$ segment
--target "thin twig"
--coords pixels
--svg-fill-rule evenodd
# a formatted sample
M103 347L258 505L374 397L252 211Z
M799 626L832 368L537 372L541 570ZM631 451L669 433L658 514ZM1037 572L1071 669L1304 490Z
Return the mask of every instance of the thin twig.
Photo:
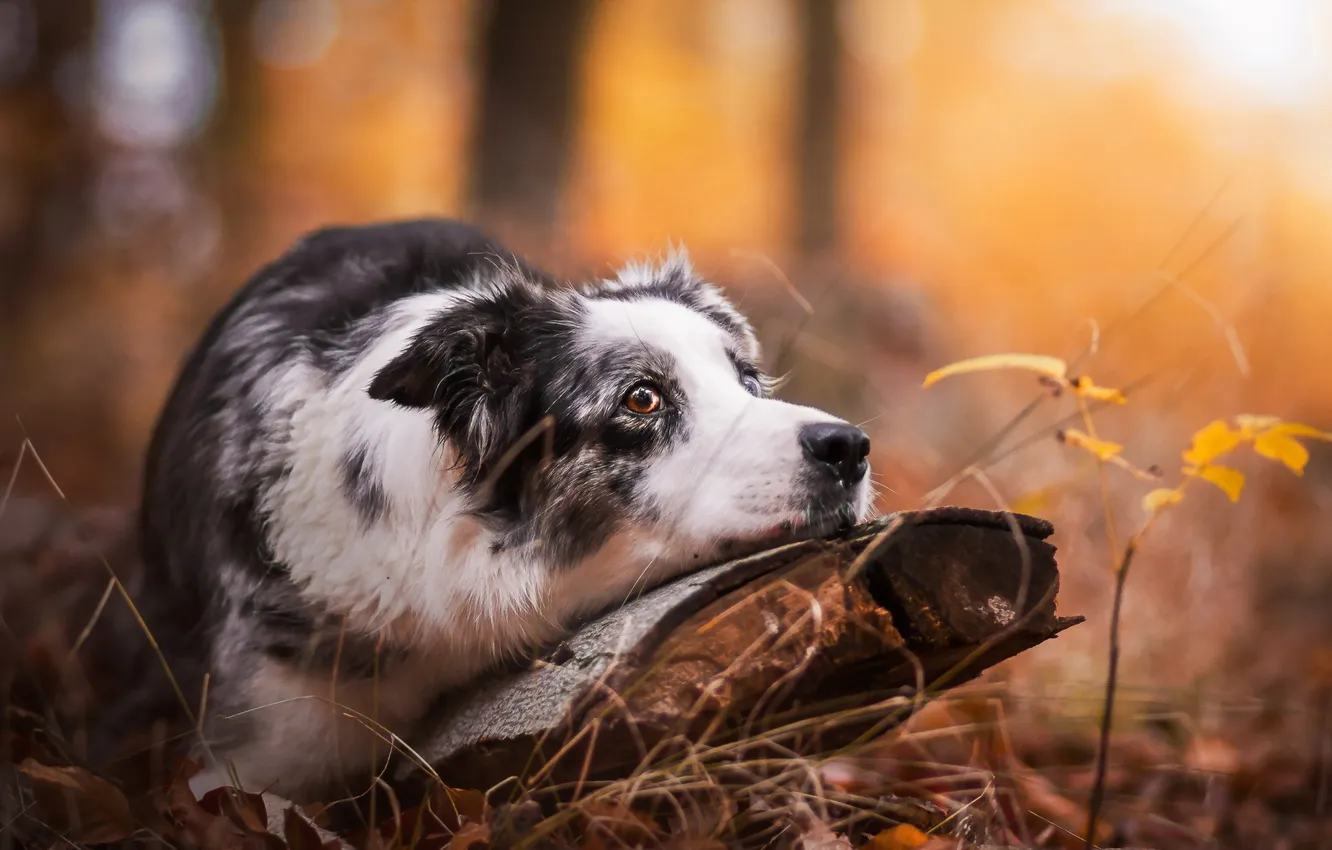
M1100 730L1094 782L1089 803L1087 827L1084 839L1084 850L1093 850L1095 832L1104 798L1109 744L1117 681L1117 673L1120 650L1119 629L1123 595L1130 566L1139 544L1141 533L1130 539L1116 571L1116 583L1110 623L1110 643L1108 661L1108 670Z

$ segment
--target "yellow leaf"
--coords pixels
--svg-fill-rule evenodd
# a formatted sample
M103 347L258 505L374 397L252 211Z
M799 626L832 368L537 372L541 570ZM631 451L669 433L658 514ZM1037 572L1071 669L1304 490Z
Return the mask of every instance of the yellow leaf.
M1103 461L1107 461L1119 454L1123 450L1123 445L1097 439L1075 429L1068 429L1062 432L1062 439L1067 444L1087 451Z
M1311 426L1295 423L1279 422L1269 430L1293 437L1306 437L1328 441L1332 441L1332 433L1322 431Z
M1332 441L1332 434L1311 426L1298 423L1283 422L1278 416L1242 414L1235 417L1235 421L1243 438L1252 439L1263 433L1273 432L1292 437L1304 437Z
M1194 467L1187 467L1184 471L1187 475L1199 477L1210 482L1225 492L1232 502L1237 502L1242 492L1245 482L1245 476L1239 471L1228 467L1216 465L1208 465L1200 468Z
M1060 381L1064 380L1067 369L1066 364L1060 359L1048 356L1024 354L998 354L978 357L956 362L940 368L928 374L923 383L923 387L928 387L945 378L966 373L1004 369L1023 369L1035 372Z
M1145 495L1142 502L1143 510L1150 514L1168 506L1176 504L1182 501L1183 495L1176 489L1160 488L1152 491Z
M1073 379L1070 384L1074 392L1086 398L1096 401L1103 401L1118 404L1125 404L1127 400L1120 390L1096 386L1089 378L1083 376Z
M1240 414L1235 417L1235 422L1242 436L1251 439L1258 433L1269 429L1282 423L1279 417L1267 415Z
M1254 450L1259 454L1282 463L1298 475L1302 475L1303 470L1309 459L1309 452L1304 446L1292 437L1282 433L1278 427L1258 434L1254 441Z
M910 824L900 824L887 830L882 831L873 836L864 846L873 850L912 850L922 847L930 841L929 836Z
M1012 502L1008 507L1011 512L1020 514L1039 515L1051 502L1052 496L1057 488L1052 486L1033 491L1022 496Z
M1240 432L1232 431L1224 421L1216 420L1194 434L1191 448L1182 454L1184 460L1193 466L1202 467L1211 461L1231 451L1241 442L1242 436Z

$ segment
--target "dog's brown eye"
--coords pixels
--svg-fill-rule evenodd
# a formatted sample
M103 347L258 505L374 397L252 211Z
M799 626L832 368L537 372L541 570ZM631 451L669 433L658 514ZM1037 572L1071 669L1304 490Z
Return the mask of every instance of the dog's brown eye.
M627 392L623 400L624 407L634 414L641 415L647 415L658 412L663 407L663 397L659 390L652 384L644 382L635 385Z

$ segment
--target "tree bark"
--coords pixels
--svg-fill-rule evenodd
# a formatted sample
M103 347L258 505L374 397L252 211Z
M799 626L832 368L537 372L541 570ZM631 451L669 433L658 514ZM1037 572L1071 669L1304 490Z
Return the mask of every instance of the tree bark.
M628 774L644 760L698 759L727 761L741 750L777 748L805 753L839 747L866 733L880 733L910 715L915 693L949 688L1081 621L1054 615L1058 576L1048 522L1027 517L951 508L892 515L832 539L794 544L690 574L589 623L526 669L507 671L440 703L414 741L415 750L448 782L481 789L515 776L525 787ZM416 768L407 763L398 775L407 778Z
M578 60L593 7L591 0L544 0L538 4L520 0L492 0L482 35L481 72L472 203L481 219L518 227L528 234L545 233L554 225L571 146L576 105Z

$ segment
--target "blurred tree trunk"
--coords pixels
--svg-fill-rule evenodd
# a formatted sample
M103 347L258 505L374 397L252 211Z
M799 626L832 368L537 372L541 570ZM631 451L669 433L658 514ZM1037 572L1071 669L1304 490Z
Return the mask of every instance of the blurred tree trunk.
M838 26L839 3L834 0L799 0L799 26L802 42L798 140L798 248L808 259L830 255L837 248L837 178L842 50Z
M577 106L578 67L593 6L592 0L492 0L481 36L481 73L470 204L484 220L511 225L532 236L544 234L554 225L571 146L573 125Z
M22 411L24 396L48 378L41 368L31 318L38 302L58 289L59 268L66 265L78 246L86 219L86 197L91 164L90 138L60 94L79 100L85 80L77 74L91 40L94 17L93 0L31 0L6 19L11 49L0 69L0 365L0 474L7 474L16 461L24 433L13 415ZM25 427L39 424L25 418Z
M86 132L70 116L59 89L77 97L69 71L79 66L69 61L89 47L94 17L93 0L67 0L19 4L17 46L7 67L0 67L0 315L15 320L27 293L45 278L39 269L54 228L62 242L77 237L83 203L58 203L60 198L83 191L88 175L89 156Z
M251 35L255 10L259 4L258 0L223 0L214 3L213 16L219 33L220 51L220 89L213 122L209 134L209 143L217 148L243 155L248 134L259 116L258 103L258 65L253 48Z
M201 153L209 189L221 208L225 224L222 236L227 248L223 257L243 256L243 247L251 241L251 231L264 227L261 217L244 212L254 210L261 199L256 196L254 181L247 166L254 158L255 132L260 116L259 67L252 44L253 19L260 0L215 0L212 12L218 33L219 77L218 98ZM230 268L216 270L227 277L241 272ZM199 309L210 310L215 304L205 303ZM253 262L246 256L240 267Z

